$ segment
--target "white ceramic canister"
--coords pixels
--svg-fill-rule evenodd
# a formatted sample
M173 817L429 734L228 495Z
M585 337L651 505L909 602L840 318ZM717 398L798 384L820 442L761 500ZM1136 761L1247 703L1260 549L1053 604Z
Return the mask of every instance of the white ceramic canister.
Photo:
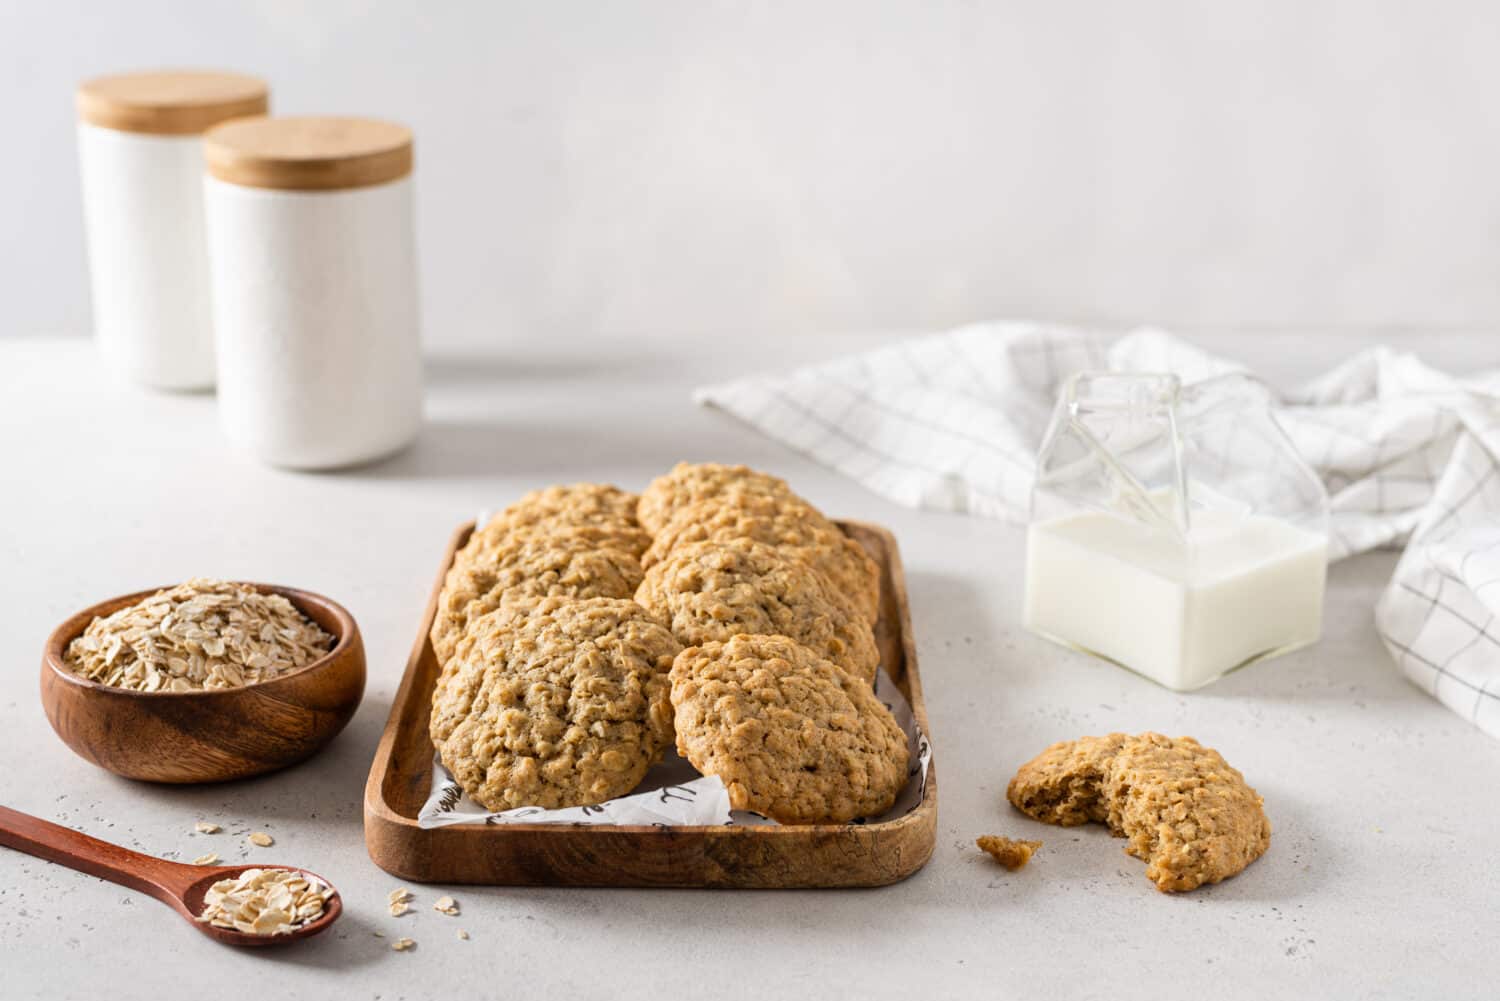
M269 93L263 80L237 74L201 71L158 71L115 75L91 80L79 86L76 99L84 217L87 232L96 337L109 364L135 381L157 388L176 390L204 389L213 386L215 368L202 188L202 134L217 123L249 115L265 115Z
M368 461L401 449L415 437L421 424L422 392L412 188L413 141L409 129L390 123L348 118L261 118L228 123L207 133L204 142L208 174L205 184L222 424L231 440L272 465L306 469L333 468Z

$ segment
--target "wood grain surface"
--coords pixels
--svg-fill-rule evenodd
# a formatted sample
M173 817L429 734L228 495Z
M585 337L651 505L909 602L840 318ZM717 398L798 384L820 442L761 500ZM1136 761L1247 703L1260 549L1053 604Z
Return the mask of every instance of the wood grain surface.
M169 905L203 934L222 943L243 946L282 945L320 933L338 919L342 909L337 892L326 902L324 913L314 921L285 935L271 936L249 934L198 922L195 917L202 912L206 891L219 880L235 876L248 869L274 867L261 865L205 866L173 862L135 851L0 805L0 845L140 891ZM320 875L297 869L326 883Z
M377 120L333 117L264 117L228 122L205 134L204 149L208 173L222 181L248 187L309 191L357 188L390 182L411 174L414 161L412 131L401 125Z
M42 705L54 730L79 756L123 777L165 783L215 782L246 777L282 768L307 758L333 739L349 721L362 698L365 682L365 655L359 629L351 615L337 603L309 591L252 583L260 592L280 594L337 639L330 653L292 674L251 686L190 692L141 692L111 687L81 678L64 666L64 648L97 616L103 616L148 597L159 588L118 597L76 613L53 631L43 651L40 679Z
M220 123L241 117L267 114L269 97L267 84L259 78L236 73L195 70L168 70L118 74L91 79L78 86L75 104L80 121L120 131L162 135L197 135Z
M451 539L367 781L364 806L366 846L373 861L393 875L412 881L512 885L656 886L727 888L854 887L888 885L910 876L928 861L935 845L937 798L935 766L929 773L923 800L914 811L888 822L857 825L697 826L687 827L463 824L423 830L415 818L430 789L433 751L428 735L429 704L438 668L428 635L444 574L474 525L461 526ZM909 701L924 732L931 736L918 672L903 571L894 537L883 527L861 522L840 522L841 527L868 550L882 568L881 614L875 629L883 666Z

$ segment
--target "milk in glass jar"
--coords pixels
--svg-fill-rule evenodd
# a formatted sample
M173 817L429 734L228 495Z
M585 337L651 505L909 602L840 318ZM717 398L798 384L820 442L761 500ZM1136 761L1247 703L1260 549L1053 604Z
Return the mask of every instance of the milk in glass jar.
M1169 374L1087 373L1073 377L1064 387L1040 453L1028 534L1024 622L1031 631L1128 668L1174 690L1194 690L1243 665L1311 643L1320 635L1327 558L1328 502L1323 486L1276 423L1265 386L1245 375L1226 375L1186 386Z

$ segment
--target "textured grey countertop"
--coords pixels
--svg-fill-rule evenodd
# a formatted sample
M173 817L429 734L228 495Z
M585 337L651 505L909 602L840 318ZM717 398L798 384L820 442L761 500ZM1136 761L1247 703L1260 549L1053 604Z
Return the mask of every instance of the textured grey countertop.
M236 981L301 997L432 998L440 991L555 997L833 996L908 997L1492 997L1500 979L1494 834L1500 827L1500 746L1403 680L1373 634L1370 609L1394 562L1390 553L1357 557L1331 569L1324 640L1310 649L1245 670L1200 693L1182 696L1032 637L1018 628L1023 534L1011 525L898 508L688 399L690 386L735 371L827 357L871 342L835 337L763 342L579 340L429 362L429 425L416 449L379 465L341 474L303 475L268 470L229 450L219 438L211 395L157 396L112 383L87 341L0 341L0 452L11 475L0 497L4 600L0 602L0 802L145 851L186 860L203 853L303 865L329 876L343 892L347 915L331 934L297 948L251 956L213 945L148 897L0 848L0 997L198 998ZM366 773L448 533L458 521L536 485L594 477L636 487L681 457L743 461L779 472L831 514L887 523L902 545L940 779L938 844L931 863L909 881L880 890L743 892L422 887L408 917L389 918L384 898L399 883L376 868L363 851L360 802ZM175 789L120 781L73 756L50 731L37 702L36 667L45 633L67 614L100 598L197 574L266 580L312 588L345 603L362 625L369 656L369 690L353 724L322 756L284 773L230 785ZM1013 768L1051 741L1117 729L1189 733L1220 749L1263 794L1275 831L1270 852L1238 878L1188 895L1161 896L1102 828L1044 829L1009 810L1002 793ZM1284 379L1311 375L1360 346L1358 338L1218 334L1206 339ZM1446 369L1494 363L1488 338L1453 336L1398 342ZM1041 837L1046 846L1026 870L1009 875L972 847L982 832ZM249 849L242 834L259 828L275 835L274 849ZM430 910L443 891L459 898L460 919ZM222 835L193 834L198 819L224 824ZM418 942L409 954L388 949L400 934Z

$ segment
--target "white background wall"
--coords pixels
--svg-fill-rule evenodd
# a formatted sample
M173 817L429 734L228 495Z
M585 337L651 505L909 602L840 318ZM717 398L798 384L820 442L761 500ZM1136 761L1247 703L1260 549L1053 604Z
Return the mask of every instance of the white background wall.
M85 332L89 319L70 102L76 81L101 72L171 64L257 71L272 82L274 111L385 115L416 127L427 339L438 346L599 330L626 334L936 327L999 314L1212 326L1493 328L1500 324L1500 6L1483 0L1322 2L875 2L365 3L0 0L0 85L6 149L0 159L1 335Z

